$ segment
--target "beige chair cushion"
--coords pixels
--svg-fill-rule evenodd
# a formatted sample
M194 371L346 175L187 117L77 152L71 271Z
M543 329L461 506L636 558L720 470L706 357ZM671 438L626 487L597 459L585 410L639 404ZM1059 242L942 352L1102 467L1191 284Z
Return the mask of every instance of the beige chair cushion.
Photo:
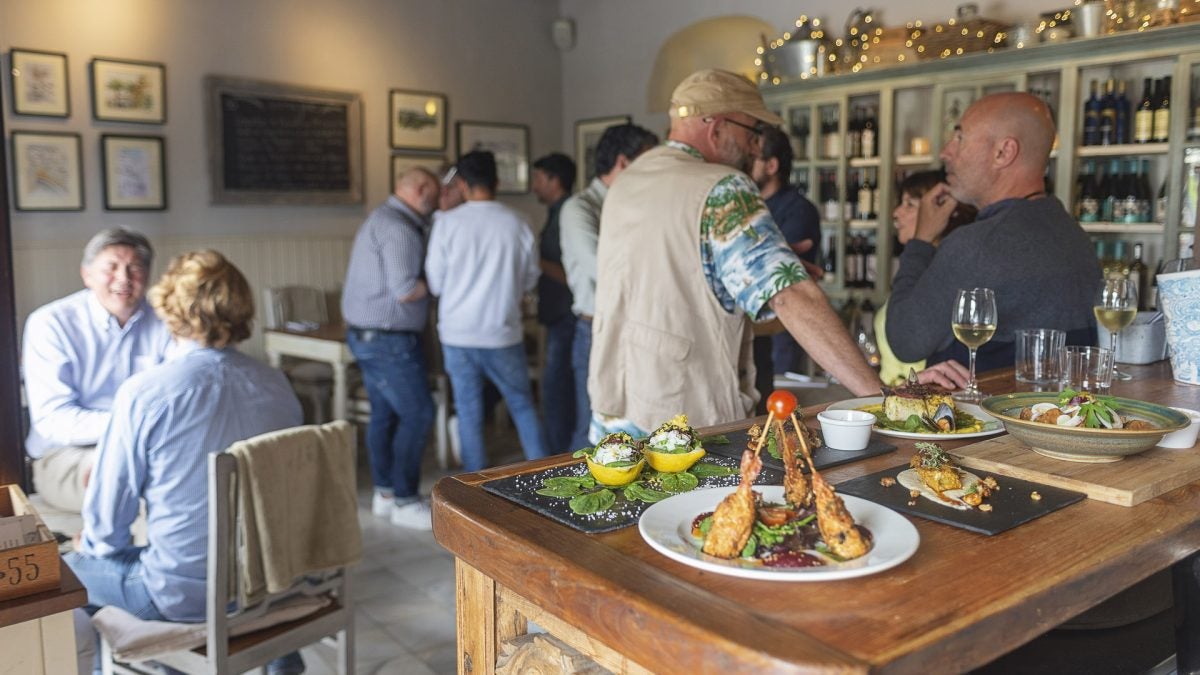
M117 660L125 662L143 661L168 653L190 650L204 645L206 641L206 623L180 623L139 619L125 610L115 606L105 606L91 618L92 624L111 647ZM327 606L331 600L324 596L315 597L297 596L282 603L262 616L231 627L231 636L239 636L305 617Z

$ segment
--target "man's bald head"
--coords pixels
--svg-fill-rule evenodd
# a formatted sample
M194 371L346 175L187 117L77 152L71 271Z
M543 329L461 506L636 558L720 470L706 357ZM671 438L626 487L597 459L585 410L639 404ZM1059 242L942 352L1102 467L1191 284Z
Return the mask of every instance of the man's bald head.
M405 171L397 177L394 190L396 197L407 204L411 208L424 216L429 216L437 208L440 191L440 184L436 176L426 168L415 167Z
M1025 197L1041 192L1047 162L1055 134L1053 119L1046 104L1035 96L1020 91L988 95L978 100L968 108L941 153L941 159L945 162L948 182L955 199L981 207L1004 199Z

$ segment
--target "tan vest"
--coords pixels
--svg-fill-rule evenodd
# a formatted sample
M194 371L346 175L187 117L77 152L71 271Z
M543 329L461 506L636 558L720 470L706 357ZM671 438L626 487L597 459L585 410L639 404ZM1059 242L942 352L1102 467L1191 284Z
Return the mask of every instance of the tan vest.
M686 413L695 427L733 421L748 416L756 399L749 319L739 310L729 313L721 306L705 278L700 257L700 218L707 195L716 183L733 172L729 167L707 163L678 149L662 145L640 156L611 186L602 211L598 253L596 301L588 381L592 410L625 418L648 432L676 414Z

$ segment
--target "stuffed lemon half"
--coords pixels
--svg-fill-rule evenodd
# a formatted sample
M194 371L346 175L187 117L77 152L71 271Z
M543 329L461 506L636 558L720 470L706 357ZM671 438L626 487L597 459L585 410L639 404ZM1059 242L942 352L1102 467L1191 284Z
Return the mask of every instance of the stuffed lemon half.
M693 427L689 426L686 414L680 414L665 422L649 436L643 448L643 453L650 466L659 472L672 473L686 471L706 454L701 445L701 440Z
M589 471L598 483L612 487L619 487L627 485L637 479L646 464L646 460L638 445L628 433L616 432L604 437L595 447L582 449L575 452L574 457L585 456Z

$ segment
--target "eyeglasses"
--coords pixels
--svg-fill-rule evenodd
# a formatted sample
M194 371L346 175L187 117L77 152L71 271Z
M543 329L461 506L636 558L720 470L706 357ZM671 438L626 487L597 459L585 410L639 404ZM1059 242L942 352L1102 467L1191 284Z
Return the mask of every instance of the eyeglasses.
M765 123L761 121L752 126L739 122L731 118L725 117L725 121L747 130L754 134L756 138L761 139L767 127Z

